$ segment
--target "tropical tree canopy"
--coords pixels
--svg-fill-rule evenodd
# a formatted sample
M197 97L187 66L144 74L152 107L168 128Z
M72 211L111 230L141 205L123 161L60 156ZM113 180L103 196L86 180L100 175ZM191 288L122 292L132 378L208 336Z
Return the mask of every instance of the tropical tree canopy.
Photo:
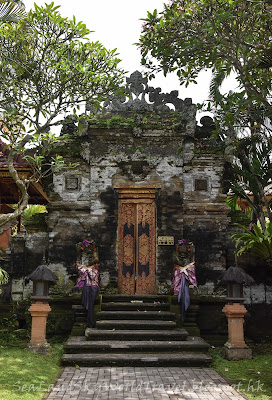
M115 50L107 50L101 43L89 41L88 36L90 32L82 22L76 22L75 18L71 19L62 18L56 6L52 3L39 8L35 3L34 10L29 12L26 18L20 20L19 24L11 24L7 23L0 26L0 85L1 91L0 106L2 113L1 136L8 145L10 150L8 162L9 172L19 187L22 194L22 199L17 209L12 214L0 215L0 226L21 214L26 207L28 202L27 189L30 181L26 179L20 179L14 166L14 155L19 152L24 153L27 143L38 144L44 149L53 140L49 133L56 125L60 124L66 112L72 107L75 114L78 106L87 100L96 105L111 95L120 91L123 81L124 72L118 65L120 61ZM32 164L37 162L33 179L39 179L37 172L41 172L44 154L29 159Z
M219 120L223 120L224 126L241 129L253 126L267 132L271 127L267 127L266 118L271 119L272 113L271 91L272 79L272 70L260 68L260 63L265 54L270 54L272 27L271 21L272 13L272 6L270 2L255 0L171 0L160 14L157 10L150 12L144 22L139 43L142 55L142 63L151 71L161 70L166 74L175 70L181 83L187 85L191 82L195 82L199 72L211 67L214 77L211 87L211 97L213 107L217 108ZM231 71L235 72L239 90L226 96L222 97L218 89L224 79Z
M23 2L19 0L0 0L0 21L4 21L15 22L20 18L25 15L25 8Z
M213 112L218 134L224 142L234 168L232 189L233 199L240 197L246 200L252 211L252 222L259 222L263 235L271 235L271 229L267 231L266 217L272 224L271 206L272 202L267 195L267 186L271 191L272 175L271 161L272 157L272 98L271 94L272 84L271 40L272 34L272 2L257 0L170 0L161 13L156 10L149 12L143 23L141 36L138 44L142 55L142 64L146 66L152 79L155 71L163 71L165 75L170 72L176 72L182 84L196 83L196 79L201 71L211 69L213 73L211 82L209 99L202 105L202 109ZM228 93L222 95L220 88L226 77L232 72L236 75L237 87Z

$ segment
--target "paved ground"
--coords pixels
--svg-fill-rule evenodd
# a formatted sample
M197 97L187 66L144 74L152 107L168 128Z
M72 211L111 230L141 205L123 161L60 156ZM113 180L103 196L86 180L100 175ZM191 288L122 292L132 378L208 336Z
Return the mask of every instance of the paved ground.
M185 400L189 399L214 400L244 400L245 398L231 386L215 370L208 368L193 368L163 367L159 368L147 367L120 367L82 368L66 367L46 399L51 400L80 400L91 399L104 400L108 399L113 400L134 400L138 399L145 400Z

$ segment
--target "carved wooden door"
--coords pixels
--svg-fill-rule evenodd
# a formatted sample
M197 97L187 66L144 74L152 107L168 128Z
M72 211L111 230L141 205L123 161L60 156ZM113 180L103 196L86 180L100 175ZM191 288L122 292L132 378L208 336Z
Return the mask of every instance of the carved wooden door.
M119 191L118 247L118 285L119 291L123 294L154 294L156 291L155 279L156 259L156 218L155 195L155 189L143 189L142 187L132 190L130 187Z

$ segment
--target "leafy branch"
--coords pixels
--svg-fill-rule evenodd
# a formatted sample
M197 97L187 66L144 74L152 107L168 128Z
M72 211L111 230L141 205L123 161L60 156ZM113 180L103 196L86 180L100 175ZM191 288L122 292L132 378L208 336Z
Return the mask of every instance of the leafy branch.
M1 95L0 100L1 122L0 126L1 136L9 148L8 169L21 193L21 200L17 209L12 213L0 216L0 225L19 216L28 204L28 189L30 182L37 182L43 176L47 176L54 168L60 169L64 164L63 158L58 155L48 161L47 157L50 147L54 142L54 136L50 131L54 126L58 126L64 118L65 114L72 108L76 114L79 105L87 101L93 104L98 104L112 95L122 93L124 72L119 66L120 60L115 50L108 50L101 43L90 41L88 37L90 33L83 22L76 22L75 18L71 19L61 17L58 6L51 3L41 7L35 4L33 9L16 25L4 23L0 26L0 45L1 49L0 70L0 81ZM18 174L14 165L15 154L21 154L24 159L32 168L32 175L26 179ZM31 144L32 151L26 150L27 144Z

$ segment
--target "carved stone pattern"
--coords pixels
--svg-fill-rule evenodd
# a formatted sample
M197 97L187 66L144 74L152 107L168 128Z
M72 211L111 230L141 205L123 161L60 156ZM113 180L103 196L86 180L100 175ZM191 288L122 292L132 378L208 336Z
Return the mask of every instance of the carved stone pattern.
M195 179L195 190L200 191L207 191L208 189L208 183L207 179Z
M67 176L65 180L65 188L68 190L78 190L79 188L79 178L74 176Z
M138 111L142 112L145 111L169 111L172 109L166 104L172 104L176 111L180 111L184 108L192 105L191 99L185 99L184 101L178 98L178 91L172 91L169 93L161 93L161 88L157 88L149 87L148 84L147 78L143 77L139 71L135 71L126 79L127 83L127 97L113 96L103 103L103 112L115 112ZM92 105L87 103L86 108L89 111L94 112ZM148 96L149 104L146 100L146 94Z

